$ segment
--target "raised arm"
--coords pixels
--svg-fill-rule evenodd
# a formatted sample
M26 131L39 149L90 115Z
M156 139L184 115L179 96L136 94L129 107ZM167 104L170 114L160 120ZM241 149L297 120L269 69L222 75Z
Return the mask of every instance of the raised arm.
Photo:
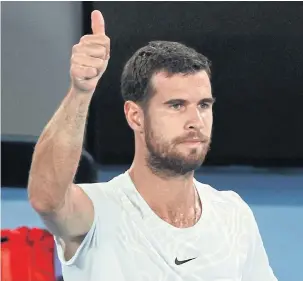
M70 255L74 253L91 226L94 218L94 209L91 201L81 188L73 183L81 155L86 121L90 103L97 84L107 67L110 50L110 40L105 34L104 20L102 14L96 10L92 14L92 28L93 34L83 36L78 44L73 47L72 51L70 72L71 80L71 86L69 91L60 106L44 129L35 147L29 178L28 191L30 204L43 219L49 230L64 241Z

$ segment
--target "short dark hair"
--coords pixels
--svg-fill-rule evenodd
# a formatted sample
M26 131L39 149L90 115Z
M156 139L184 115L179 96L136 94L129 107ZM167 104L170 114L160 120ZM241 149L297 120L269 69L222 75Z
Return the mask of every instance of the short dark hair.
M200 71L205 70L210 78L211 72L210 68L211 64L207 57L199 53L195 50L183 44L177 42L163 41L151 41L149 44L137 50L131 58L127 62L123 70L121 78L121 90L122 96L125 101L129 100L141 104L147 104L152 95L151 90L150 80L154 74L161 71L165 71L170 75L181 73L190 74Z

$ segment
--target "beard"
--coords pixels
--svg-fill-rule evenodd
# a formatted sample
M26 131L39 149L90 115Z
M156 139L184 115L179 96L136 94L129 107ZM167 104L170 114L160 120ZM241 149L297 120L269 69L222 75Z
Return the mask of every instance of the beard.
M185 136L177 138L170 142L165 141L163 137L158 137L154 132L151 127L150 123L149 121L145 129L145 140L148 151L148 155L146 156L146 160L147 164L154 174L165 178L170 177L184 176L189 175L194 171L198 169L202 165L209 150L210 146L210 138L205 137L201 133L192 131ZM188 153L182 152L177 149L177 145L187 140L193 138L197 138L202 141L202 148L191 148Z

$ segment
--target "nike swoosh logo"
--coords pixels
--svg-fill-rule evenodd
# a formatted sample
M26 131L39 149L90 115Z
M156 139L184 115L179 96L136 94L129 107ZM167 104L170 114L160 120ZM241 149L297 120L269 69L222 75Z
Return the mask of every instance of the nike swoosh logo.
M186 259L188 260L181 260L183 261L179 260L178 259L177 257L175 260L175 264L178 265L180 265L195 259L197 258Z

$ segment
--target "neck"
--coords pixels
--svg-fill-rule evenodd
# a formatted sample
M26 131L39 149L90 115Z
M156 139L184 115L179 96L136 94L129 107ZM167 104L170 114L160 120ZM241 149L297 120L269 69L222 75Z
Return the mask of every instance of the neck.
M138 191L154 212L160 217L170 222L177 221L182 218L193 218L196 211L196 198L199 198L195 194L196 192L194 186L194 172L186 176L172 177L165 178L161 176L154 174L144 161L139 161L135 159L129 170L129 174Z

